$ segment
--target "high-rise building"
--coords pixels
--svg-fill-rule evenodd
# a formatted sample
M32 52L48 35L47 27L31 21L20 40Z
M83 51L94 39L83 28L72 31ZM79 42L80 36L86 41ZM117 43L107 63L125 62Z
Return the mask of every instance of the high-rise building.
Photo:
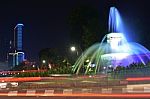
M22 41L23 43L22 33L23 35L23 26L25 25L21 24L17 24L14 29L14 34L13 43L13 47L10 53L9 54L8 61L10 66L13 67L18 65L24 61L24 55Z

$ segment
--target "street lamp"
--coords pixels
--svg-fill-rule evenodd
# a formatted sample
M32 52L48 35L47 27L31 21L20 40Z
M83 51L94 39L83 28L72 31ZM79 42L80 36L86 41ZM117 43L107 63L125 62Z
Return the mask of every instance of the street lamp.
M76 51L78 57L78 51L75 46L73 46L69 48L72 50L70 51L75 52Z
M70 51L76 51L76 49L73 45L70 49L72 50Z
M45 66L46 60L42 60L43 65L42 63L43 66L42 66L45 70L46 66L45 68L46 64Z
M42 63L45 64L46 62L46 60L43 60Z
M72 52L76 51L77 53L77 57L78 55L78 51L79 49L82 53L81 54L81 58L80 58L82 62L83 68L85 66L84 61L85 57L84 56L83 49L82 51L81 46L80 48L79 46L77 50L75 46L74 46L70 47L70 48ZM77 72L79 72L79 69L77 69ZM89 63L89 60L88 61ZM81 66L80 65L80 67L81 67Z

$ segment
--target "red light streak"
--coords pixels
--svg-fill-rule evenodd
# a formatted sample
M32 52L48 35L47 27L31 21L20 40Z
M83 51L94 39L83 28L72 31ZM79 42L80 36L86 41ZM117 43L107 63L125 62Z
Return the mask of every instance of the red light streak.
M0 96L53 96L68 97L77 97L75 96L84 97L109 97L124 98L150 98L150 94L98 94L92 93L86 94L88 93L84 94L85 93L81 94L46 94L40 93L30 94L22 93L12 94L4 93L0 93Z
M128 78L125 80L130 81L143 81L150 80L150 77L143 77L141 78Z
M0 82L13 82L13 81L17 82L30 81L37 81L43 79L40 77L25 77L21 78L22 77L18 78L0 78Z

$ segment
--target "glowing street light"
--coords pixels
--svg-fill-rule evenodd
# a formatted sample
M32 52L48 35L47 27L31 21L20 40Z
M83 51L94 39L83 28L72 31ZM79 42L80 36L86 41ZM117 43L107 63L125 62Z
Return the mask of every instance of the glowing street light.
M42 60L42 68L45 69L47 68L46 64L46 60Z
M72 52L76 51L76 49L73 45L70 49L72 50L70 51L74 51Z
M77 47L74 46L70 47L71 51L74 52L76 51L77 57L78 55L78 50L80 50L75 48ZM81 47L79 47L77 48L80 48L81 52L82 51L81 57L82 55L81 60L83 61L82 65L83 64L84 67L84 58L83 52L81 48ZM89 60L88 61L89 63Z
M75 50L78 57L78 51L75 46L73 46L69 48L72 50L70 51L75 52Z
M46 60L43 60L42 63L45 64L46 62Z

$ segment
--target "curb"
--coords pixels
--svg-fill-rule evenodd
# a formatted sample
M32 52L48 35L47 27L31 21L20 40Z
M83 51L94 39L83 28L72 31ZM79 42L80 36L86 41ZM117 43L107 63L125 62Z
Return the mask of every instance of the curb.
M86 88L80 89L57 89L53 90L55 89L39 90L0 90L0 96L54 96L56 94L68 95L69 93L69 95L73 94L71 95L76 94L93 94L91 93L98 94L109 94L116 93L114 94L121 93L119 94L123 93L121 94L132 93L150 93L150 87L134 88L130 86L131 87L123 88L104 88L98 89L98 87L96 91L96 89L90 89Z

